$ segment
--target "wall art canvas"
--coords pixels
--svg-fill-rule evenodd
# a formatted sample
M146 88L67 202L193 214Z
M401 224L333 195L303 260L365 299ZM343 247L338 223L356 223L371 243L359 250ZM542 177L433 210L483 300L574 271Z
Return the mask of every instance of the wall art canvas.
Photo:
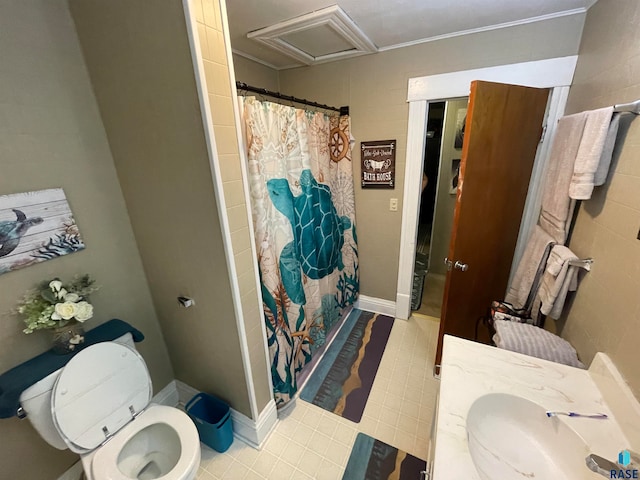
M454 144L454 148L461 149L463 146L464 137L466 121L467 108L461 108L456 113L456 126Z
M62 188L53 189L0 196L0 274L5 273L81 250L85 247Z

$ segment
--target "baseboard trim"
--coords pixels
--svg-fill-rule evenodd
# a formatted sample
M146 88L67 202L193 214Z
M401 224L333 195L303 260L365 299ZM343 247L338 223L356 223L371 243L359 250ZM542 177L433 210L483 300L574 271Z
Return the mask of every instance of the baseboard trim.
M411 316L412 312L411 307L411 296L399 293L398 292L396 299L396 318L407 319Z
M160 405L164 405L174 407L178 405L180 401L178 390L175 379L168 384L159 392L153 397L151 401L156 404Z
M231 418L233 422L234 436L256 449L260 449L275 428L278 419L275 401L271 400L262 411L256 421L237 411L231 408ZM195 395L200 392L192 387L176 379L174 382L178 395L179 403L185 404Z
M233 421L235 435L251 446L257 449L261 449L264 444L275 428L278 420L277 411L275 401L271 400L261 412L257 421L254 421L242 414L232 409L231 410L231 417Z
M396 314L396 303L392 301L371 297L363 295L359 295L358 300L356 300L354 307L362 310L369 311L391 316L395 318Z
M184 405L194 396L200 391L178 380L174 380L172 383L174 383L176 387L178 394L179 399L179 403Z
M81 460L74 464L66 471L61 475L59 476L57 480L80 480L83 476L84 471Z

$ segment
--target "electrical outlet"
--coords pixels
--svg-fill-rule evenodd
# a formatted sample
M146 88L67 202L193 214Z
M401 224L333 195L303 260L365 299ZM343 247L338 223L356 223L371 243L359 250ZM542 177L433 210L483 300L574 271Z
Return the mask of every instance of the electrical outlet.
M389 210L392 211L398 211L398 199L396 198L392 198L390 199Z

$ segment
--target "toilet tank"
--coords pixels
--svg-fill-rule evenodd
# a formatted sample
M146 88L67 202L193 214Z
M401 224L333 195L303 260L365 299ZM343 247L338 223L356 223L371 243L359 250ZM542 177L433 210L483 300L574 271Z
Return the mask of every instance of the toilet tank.
M68 447L58 432L54 424L51 409L51 397L53 388L62 369L59 369L31 386L23 391L20 397L20 404L26 413L28 418L36 430L45 441L55 448L62 450L68 449ZM125 344L135 349L135 343L130 332L112 341Z

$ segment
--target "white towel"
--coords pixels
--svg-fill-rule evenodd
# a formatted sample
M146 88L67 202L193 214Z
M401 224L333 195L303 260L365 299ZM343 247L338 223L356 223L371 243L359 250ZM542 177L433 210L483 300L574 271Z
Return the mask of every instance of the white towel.
M585 200L590 198L595 184L595 176L601 162L606 140L611 138L609 134L613 110L613 106L586 112L586 121L575 161L569 192L570 197L577 200ZM609 155L609 160L603 160L607 165L607 171L611 159ZM615 134L612 139L615 143Z
M553 143L546 173L539 223L542 228L553 237L556 242L562 244L566 241L567 226L573 202L569 195L569 188L573 173L575 160L581 141L587 116L585 112L562 117L559 121Z
M537 271L544 256L548 245L554 243L554 239L537 224L533 230L528 240L522 257L518 265L517 269L507 293L505 300L518 309L531 307L526 304L533 287L537 287L536 280ZM533 292L534 296L538 292Z
M607 178L612 158L620 122L620 113L614 113L608 129L607 137L606 137L601 158L598 165L594 178L594 183L596 187L604 184Z
M576 351L567 341L543 329L527 324L500 320L496 320L493 325L497 333L493 336L493 340L497 347L504 349L555 362L580 368L586 368L578 359Z
M576 276L579 267L570 265L570 260L578 260L575 254L568 248L562 245L555 245L552 249L547 263L547 267L543 276L538 294L541 302L540 311L541 313L550 317L556 319L561 315L568 291L575 291L577 287L577 280Z

